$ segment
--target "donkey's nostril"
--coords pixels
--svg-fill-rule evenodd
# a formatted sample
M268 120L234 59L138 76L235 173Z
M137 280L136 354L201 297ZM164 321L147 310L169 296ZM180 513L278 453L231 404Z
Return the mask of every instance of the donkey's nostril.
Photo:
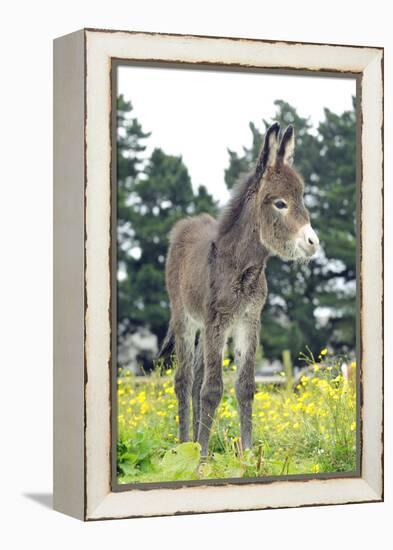
M313 229L310 224L306 224L301 228L299 236L302 242L302 245L308 254L310 255L315 253L319 247L319 240L317 235Z

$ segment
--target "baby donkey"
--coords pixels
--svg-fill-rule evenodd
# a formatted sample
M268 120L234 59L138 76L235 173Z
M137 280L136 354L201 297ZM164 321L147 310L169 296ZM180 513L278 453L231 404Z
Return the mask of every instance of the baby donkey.
M307 260L317 251L319 244L318 238L311 226L309 214L303 202L304 185L301 177L292 167L294 148L294 128L288 125L280 141L278 122L268 128L254 171L236 186L228 205L217 220L206 214L181 220L175 224L170 234L170 243L166 263L166 282L171 308L170 325L160 355L168 355L174 343L177 365L175 380L175 390L178 402L179 438L181 442L188 441L191 406L192 402L194 440L200 442L202 459L207 456L210 431L215 412L223 393L222 359L224 347L229 336L233 336L237 374L235 390L239 408L242 448L246 449L252 447L252 406L255 389L255 357L260 329L260 318L267 294L265 271L268 258L275 254L285 260Z

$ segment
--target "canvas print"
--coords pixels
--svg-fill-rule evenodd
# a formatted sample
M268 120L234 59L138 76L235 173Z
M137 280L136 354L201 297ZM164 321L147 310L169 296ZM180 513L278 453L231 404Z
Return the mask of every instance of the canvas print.
M358 424L358 392L357 233L357 138L356 79L318 76L124 64L117 67L115 82L116 102L115 146L116 252L116 353L113 364L116 454L116 483L123 487L137 484L222 481L243 482L293 476L355 475L359 465Z

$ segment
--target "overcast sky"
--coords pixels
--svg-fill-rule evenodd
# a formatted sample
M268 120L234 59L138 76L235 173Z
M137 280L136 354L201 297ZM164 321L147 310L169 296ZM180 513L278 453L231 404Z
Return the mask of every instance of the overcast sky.
M161 147L167 154L181 155L189 171L194 188L201 184L206 185L211 194L222 203L227 200L228 194L224 180L224 170L228 165L227 148L240 152L243 145L248 147L251 143L250 120L263 130L263 119L271 120L275 113L274 100L279 99L285 100L296 108L300 116L309 117L314 126L323 118L323 108L327 107L338 114L352 107L351 99L356 93L356 83L354 79L274 75L238 72L210 71L131 67L119 67L118 80L118 91L131 101L134 108L133 115L137 117L145 131L153 132L148 141L148 153L155 147Z

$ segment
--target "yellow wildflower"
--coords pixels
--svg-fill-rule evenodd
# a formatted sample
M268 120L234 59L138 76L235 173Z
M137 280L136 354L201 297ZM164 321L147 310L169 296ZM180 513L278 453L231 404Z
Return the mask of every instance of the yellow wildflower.
M145 401L146 397L146 392L143 390L138 394L137 401L141 404Z
M150 407L148 403L144 402L141 407L141 413L144 414L148 411Z

